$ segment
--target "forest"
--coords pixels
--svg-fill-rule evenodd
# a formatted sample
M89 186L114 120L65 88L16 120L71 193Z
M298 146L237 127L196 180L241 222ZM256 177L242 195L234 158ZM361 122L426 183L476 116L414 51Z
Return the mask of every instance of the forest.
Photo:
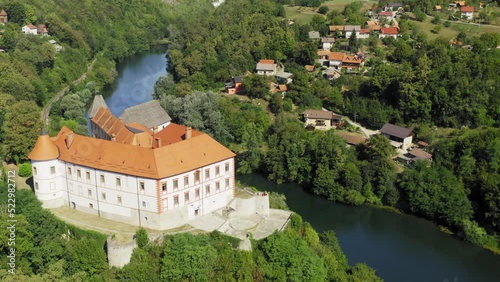
M423 33L410 30L407 22L401 21L402 36L397 40L372 38L352 45L377 55L368 59L366 73L347 75L331 82L306 72L303 66L315 58L307 33L318 23L289 25L283 19L280 4L263 1L258 5L246 0L238 0L226 4L212 13L191 13L191 7L179 6L179 16L185 20L179 25L175 20L169 28L177 31L169 48L169 75L159 80L155 88L155 96L173 117L174 121L204 130L237 152L240 173L262 172L275 182L297 182L316 194L332 200L354 205L368 204L389 206L425 217L447 228L456 235L466 240L498 251L500 193L498 187L498 131L492 127L500 126L500 48L500 34L484 34L477 36L460 33L457 39L470 47L462 48L442 39L430 40ZM365 144L350 148L333 132L308 132L298 118L303 109L326 107L360 122L367 127L376 129L388 122L413 127L421 138L430 142L430 152L434 154L434 163L419 163L411 168L401 169L392 159L395 153L387 140L375 135ZM206 90L215 89L234 76L252 69L260 58L271 58L283 64L295 77L284 98L279 94L270 95L263 90L269 81L250 75L243 79L249 99L264 99L267 109L245 99L224 97ZM360 6L354 3L335 15L345 16L358 13ZM237 42L259 42L224 51L223 47ZM245 30L261 30L257 33L240 34ZM267 17L267 22L253 20L260 17ZM486 140L479 138L483 134L489 134ZM241 11L240 6L250 7Z
M86 124L84 114L89 92L95 93L101 88L110 84L116 76L115 63L137 52L148 50L161 39L168 35L167 24L167 6L160 0L134 1L72 1L36 0L30 1L0 0L0 9L4 9L9 15L9 22L4 26L0 27L3 31L0 37L0 47L6 51L0 54L0 144L5 145L0 147L0 156L7 161L26 161L28 152L33 147L42 125L39 121L40 110L56 93L76 79L85 71L92 60L97 60L88 76L84 84L70 86L70 95L59 101L61 106L53 107L51 127L53 132L66 125L83 134ZM27 35L21 32L21 27L27 24L45 24L51 36ZM47 41L54 40L64 48L59 52ZM27 115L17 115L21 112Z
M281 233L276 232L264 240L253 242L253 252L235 250L240 240L216 232L194 235L188 233L166 236L159 241L149 242L147 232L143 229L139 229L136 234L138 247L133 252L131 262L121 269L108 268L105 249L106 236L92 231L85 231L60 221L49 211L43 208L31 190L16 190L16 275L11 275L4 267L0 271L0 281L149 281L267 281L271 280L288 281L383 281L375 275L375 271L364 264L350 266L340 247L334 232L330 231L319 234L298 215L294 214L288 227ZM6 239L0 243L0 263L6 265L10 247ZM8 238L7 212L1 212L0 217L1 234ZM2 203L2 210L6 210L7 192L5 178L0 185L0 198Z

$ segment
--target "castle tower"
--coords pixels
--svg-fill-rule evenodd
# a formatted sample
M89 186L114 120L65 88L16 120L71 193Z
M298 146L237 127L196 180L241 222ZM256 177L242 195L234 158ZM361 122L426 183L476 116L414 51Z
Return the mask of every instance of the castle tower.
M66 190L63 186L64 165L58 160L59 154L59 150L48 135L44 132L41 133L43 134L39 136L33 149L28 156L31 160L34 186L35 193L37 197L42 203L44 208L53 208L62 206L64 203L64 191Z

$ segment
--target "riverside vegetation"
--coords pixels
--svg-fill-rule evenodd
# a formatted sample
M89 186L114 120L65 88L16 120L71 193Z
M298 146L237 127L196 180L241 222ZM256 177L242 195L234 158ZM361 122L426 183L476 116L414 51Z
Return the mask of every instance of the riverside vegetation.
M316 46L306 34L313 29L322 31L314 20L309 24L290 24L284 18L282 6L272 1L235 0L229 2L214 10L205 5L198 6L179 4L177 18L169 27L172 32L169 47L169 75L158 80L154 95L177 121L208 132L224 144L230 144L238 153L239 173L260 171L276 182L297 182L316 194L332 200L354 205L364 204L387 205L422 216L447 227L458 236L468 241L498 251L498 234L500 230L500 173L500 132L498 128L500 119L500 49L500 34L485 34L471 37L463 33L457 38L472 48L456 47L441 39L430 41L425 35L402 25L402 36L398 40L371 38L364 42L349 40L350 45L377 54L366 62L369 68L367 74L345 75L332 82L307 72L302 65L314 63ZM401 172L391 159L395 152L385 138L374 136L365 144L350 148L332 132L307 132L297 117L303 109L323 106L352 117L372 128L380 128L386 121L413 127L421 138L431 143L430 150L434 155L434 163L419 163ZM282 63L295 77L284 100L280 94L270 95L267 90L269 81L262 77L248 76L242 81L249 98L258 99L259 103L221 96L207 91L222 86L222 82L253 69L256 62L263 58L270 58ZM354 2L336 15L358 19L361 5ZM320 24L334 23L327 16Z

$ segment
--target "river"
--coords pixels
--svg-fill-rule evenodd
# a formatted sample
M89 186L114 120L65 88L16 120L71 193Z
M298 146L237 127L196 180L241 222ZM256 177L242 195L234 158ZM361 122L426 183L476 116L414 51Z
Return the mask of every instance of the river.
M409 281L472 282L500 281L500 256L496 256L488 251L459 240L440 232L438 227L427 221L410 215L398 214L371 207L352 207L335 203L307 193L297 185L293 184L278 185L257 174L251 175L238 175L237 178L242 184L256 187L260 190L275 191L285 194L290 209L298 213L318 231L334 230L339 238L340 244L350 263L365 262L376 270L378 275L387 281L404 282ZM113 114L119 116L125 108L151 100L154 84L159 77L166 74L166 61L164 52L150 51L130 58L118 66L118 77L115 84L109 90L104 92L105 99Z

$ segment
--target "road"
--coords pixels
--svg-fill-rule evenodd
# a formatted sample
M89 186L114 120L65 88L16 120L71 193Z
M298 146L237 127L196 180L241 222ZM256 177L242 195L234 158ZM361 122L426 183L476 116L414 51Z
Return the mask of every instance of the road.
M87 71L83 73L80 77L69 84L59 91L47 104L43 109L41 115L42 121L44 121L46 125L47 123L48 125L48 118L52 104L59 100L69 89L71 85L75 85L78 84L84 80L89 72L93 69L94 64L96 60L96 58L94 58L94 59L87 68Z
M379 130L371 130L364 127L362 125L351 120L346 116L343 116L342 119L348 122L352 125L360 129L360 131L364 134L366 138L370 138L371 135L375 135L380 133ZM328 112L328 109L324 108L321 109Z

